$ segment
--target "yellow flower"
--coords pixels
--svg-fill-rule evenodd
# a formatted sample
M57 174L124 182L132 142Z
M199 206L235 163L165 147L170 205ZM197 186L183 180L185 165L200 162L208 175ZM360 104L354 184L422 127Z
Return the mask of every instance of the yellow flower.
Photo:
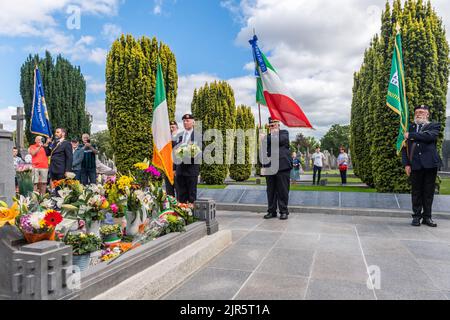
M133 181L134 180L130 177L126 176L121 176L123 177L120 177L117 183L120 190L125 190L127 187L130 188Z
M108 209L109 207L109 202L106 200L105 200L102 205L101 208L102 209Z
M14 225L15 223L15 219L19 214L18 205L16 201L11 208L3 207L0 208L0 228L2 227L7 223L11 224L9 225Z
M145 170L149 168L149 164L142 162L140 163L138 163L134 165L134 167L141 170Z

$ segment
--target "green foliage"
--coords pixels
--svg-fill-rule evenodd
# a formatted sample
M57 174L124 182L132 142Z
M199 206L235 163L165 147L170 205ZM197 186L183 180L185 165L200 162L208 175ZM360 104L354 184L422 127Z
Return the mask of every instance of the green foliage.
M102 244L102 240L98 237L92 234L86 234L83 233L79 234L67 234L64 240L64 244L72 246L73 251L73 255L79 256L91 253L100 250Z
M250 143L249 138L245 137L245 144L240 146L237 136L235 140L234 153L234 161L230 168L230 177L234 180L240 182L248 180L251 176L252 168L250 153ZM251 109L252 108L242 105L237 108L236 115L236 129L240 129L246 132L251 129L253 130L253 135L256 133L254 132L255 126L255 119ZM239 151L245 155L245 164L238 164L238 157ZM252 144L255 145L254 141ZM255 151L252 152L255 154ZM241 149L245 148L245 150Z
M333 151L334 155L338 156L339 152L339 148L343 146L347 149L349 148L350 126L342 126L338 124L334 124L331 128L325 135L321 140L321 148L324 150L328 150L329 152Z
M106 156L107 159L111 159L111 161L114 157L114 152L111 141L111 138L108 130L104 130L93 134L91 136L91 142L98 147L100 154Z
M231 155L234 144L234 141L225 141L227 129L234 129L236 124L236 110L234 94L233 90L228 83L221 81L208 84L196 91L195 89L192 104L192 111L195 118L202 122L202 134L209 129L214 129L218 130L222 133L223 141L223 164L202 164L201 169L201 176L207 185L218 185L223 184L228 174L229 166L227 156ZM211 144L216 142L217 137L213 137L210 141L203 141L203 151ZM216 149L211 153L214 158L216 155Z
M75 67L67 60L60 55L57 56L55 61L49 52L46 51L45 58L41 59L39 55L29 56L21 68L20 91L24 106L26 118L26 128L30 128L34 89L34 73L35 65L38 64L41 74L44 87L47 106L50 122L53 130L59 127L67 128L68 132L69 138L76 138L80 139L83 133L90 133L91 123L91 117L87 111L85 106L86 94L86 83L80 67ZM28 141L34 141L33 133L26 129L26 136Z
M413 118L414 106L424 104L431 106L431 119L442 124L442 130L438 145L441 150L445 125L449 70L449 46L442 21L437 15L430 2L425 3L421 0L407 1L403 8L400 0L394 0L392 11L388 1L382 16L381 33L373 38L369 48L365 51L364 60L360 70L354 76L350 146L355 174L365 183L381 192L409 192L410 187L395 146L399 127L399 117L386 106L386 97L389 80L397 21L401 25L402 31L406 89L411 118Z
M164 80L170 120L174 120L178 81L177 67L175 56L166 44L158 43L156 38L151 39L144 37L137 40L131 35L123 35L113 43L107 57L106 68L106 102L107 122L114 154L115 154L117 167L120 172L126 172L143 159L152 159L152 136L151 131L156 82L157 62L159 56L164 74Z
M296 147L294 151L298 152L305 153L309 150L311 154L317 146L320 146L320 143L313 137L305 137L302 133L298 133L293 143Z

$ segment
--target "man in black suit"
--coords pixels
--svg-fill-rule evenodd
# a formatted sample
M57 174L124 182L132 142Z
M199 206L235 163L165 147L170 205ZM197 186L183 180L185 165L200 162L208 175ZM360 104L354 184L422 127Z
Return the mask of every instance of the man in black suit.
M73 152L71 142L66 140L67 132L64 128L58 128L55 133L56 142L49 139L50 145L45 148L47 154L50 158L49 175L52 181L53 182L61 180L66 178L68 173L72 172L72 168Z
M437 225L432 219L432 209L436 184L437 173L441 163L436 144L440 133L441 127L440 123L434 123L429 121L429 107L425 106L420 106L415 108L415 123L410 126L409 131L405 135L407 142L407 147L402 150L402 161L407 174L411 178L412 190L413 220L412 225L418 227L422 224L432 227L437 227Z
M201 157L201 153L195 158L183 159L182 163L176 165L176 184L177 198L180 203L189 203L193 204L197 199L197 189L198 179L200 172L200 164L199 160ZM199 140L198 139L197 134L194 130L195 120L191 114L187 114L182 117L184 128L184 132L178 136L178 146L182 145L197 144Z
M280 121L269 119L270 134L267 136L262 135L260 139L262 144L261 151L263 153L267 152L267 157L263 154L261 155L262 159L262 175L266 176L267 184L268 210L268 214L263 218L268 219L277 218L277 209L279 209L281 220L287 220L289 215L288 205L289 203L290 179L290 173L293 167L293 162L291 157L289 133L287 130L280 130Z

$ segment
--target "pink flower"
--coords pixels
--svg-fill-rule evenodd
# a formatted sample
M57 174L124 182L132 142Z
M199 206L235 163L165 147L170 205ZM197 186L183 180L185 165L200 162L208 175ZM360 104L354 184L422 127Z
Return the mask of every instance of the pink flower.
M119 210L119 208L115 203L110 206L111 210L114 214L117 214Z
M80 220L78 221L79 229L82 229L86 224L84 220Z

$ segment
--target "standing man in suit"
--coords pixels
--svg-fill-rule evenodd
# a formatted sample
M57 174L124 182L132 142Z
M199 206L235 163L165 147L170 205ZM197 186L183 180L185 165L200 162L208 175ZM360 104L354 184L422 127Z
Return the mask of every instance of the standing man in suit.
M289 206L290 177L290 173L293 167L293 162L291 158L289 132L286 130L280 130L280 121L269 119L270 134L267 136L262 135L260 140L263 145L260 150L267 153L267 158L270 162L263 164L262 174L266 176L267 183L268 213L263 219L270 219L277 218L277 208L279 211L281 220L287 220L289 215L288 204Z
M430 227L437 227L437 225L432 219L432 209L435 191L437 174L440 166L440 158L437 151L437 143L441 128L439 123L430 122L429 117L429 107L423 105L415 108L415 119L414 124L411 124L409 130L405 135L407 142L407 147L402 149L402 160L407 175L411 178L412 190L413 220L412 225L416 227L420 227L421 223Z
M52 181L53 182L65 179L68 174L72 172L73 149L72 148L71 142L66 140L67 133L66 129L58 128L55 133L56 142L49 139L50 145L45 148L47 154L50 158L49 174Z
M172 148L176 148L175 147L178 143L178 133L179 127L178 129L178 124L175 120L170 122L170 127L172 138ZM167 177L165 177L165 181L166 191L167 194L174 197L175 195L175 180L173 185L172 185ZM176 165L174 160L173 169L174 172L176 177Z
M200 172L200 165L198 159L191 158L189 159L183 159L182 163L176 165L176 184L177 198L180 203L189 203L193 204L197 199L197 189L198 179ZM179 135L177 145L184 144L195 144L198 140L196 135L201 133L194 132L195 120L191 114L187 114L182 117L184 128L184 132Z

